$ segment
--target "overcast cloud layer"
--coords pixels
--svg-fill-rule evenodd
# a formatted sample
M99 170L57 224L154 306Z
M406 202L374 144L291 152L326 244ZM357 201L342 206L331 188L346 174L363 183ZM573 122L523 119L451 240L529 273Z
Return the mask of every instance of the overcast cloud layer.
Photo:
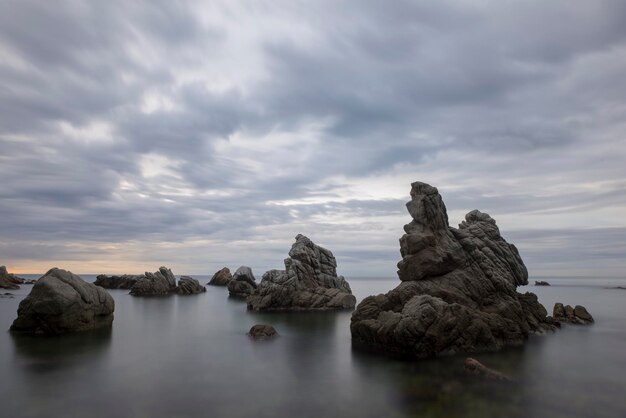
M484 210L496 219L505 238L517 245L532 275L616 276L626 271L626 2L617 1L337 1L107 2L1 0L0 7L0 263L17 272L42 272L54 265L85 273L152 271L164 263L178 273L210 274L223 266L251 265L258 275L270 268L280 268L297 232L334 251L342 275L394 277L402 225L411 220L405 208L411 181L422 180L440 188L454 226L472 209Z

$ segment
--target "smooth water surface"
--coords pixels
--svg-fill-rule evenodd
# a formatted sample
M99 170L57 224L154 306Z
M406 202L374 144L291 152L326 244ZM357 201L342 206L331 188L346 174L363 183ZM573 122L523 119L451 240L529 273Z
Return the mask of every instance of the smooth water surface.
M550 287L527 286L518 291L534 291L550 312L554 302L585 305L597 321L592 327L567 326L551 336L531 338L526 347L473 356L515 379L512 383L485 382L463 374L463 356L426 361L406 362L352 350L349 328L351 312L261 314L248 312L244 302L229 299L226 288L207 286L206 294L163 298L134 298L125 290L110 290L117 304L112 331L49 338L14 336L7 332L0 332L0 409L2 417L258 417L568 417L626 417L626 291L605 288L609 286L626 286L625 280L553 280ZM348 279L358 299L390 290L399 283L396 279ZM0 298L0 328L6 331L15 318L18 303L32 288L24 284L13 299ZM281 336L273 340L253 342L245 333L255 323L273 324ZM206 284L208 277L195 276ZM93 282L94 276L81 276Z

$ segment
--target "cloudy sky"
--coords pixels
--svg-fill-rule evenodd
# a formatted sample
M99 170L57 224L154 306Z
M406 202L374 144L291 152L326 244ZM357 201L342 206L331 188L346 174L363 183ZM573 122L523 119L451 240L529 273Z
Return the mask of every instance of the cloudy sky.
M0 0L0 262L16 272L42 272L55 265L80 273L153 271L164 263L177 273L209 274L223 266L251 265L258 276L268 268L280 268L297 232L334 251L342 275L395 277L402 226L410 220L405 207L412 181L421 180L438 187L447 205L452 226L458 224L475 207L494 216L505 238L518 246L532 276L617 276L626 271L626 2L597 0L509 1L200 1L54 1Z

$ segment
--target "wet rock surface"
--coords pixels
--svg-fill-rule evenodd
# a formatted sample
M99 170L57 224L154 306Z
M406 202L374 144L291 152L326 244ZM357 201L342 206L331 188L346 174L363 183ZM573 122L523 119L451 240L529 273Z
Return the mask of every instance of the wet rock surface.
M78 276L68 271L57 268L53 268L37 281L30 293L19 305L18 314L11 327L12 332L39 334L60 334L98 329L111 326L113 320L114 300L104 289L91 283L87 283Z
M553 317L556 321L579 325L586 325L594 323L594 319L593 318L586 309L586 308L580 305L573 307L569 305L564 305L561 303L555 303L553 310Z
M166 296L176 291L177 286L175 277L170 269L162 266L154 273L147 272L137 280L130 290L130 294L134 296Z
M351 328L353 345L386 353L421 358L455 354L498 350L508 346L522 345L531 333L543 333L555 330L557 326L533 293L520 294L516 292L517 286L528 284L528 273L516 247L503 239L495 222L488 214L475 210L468 213L458 229L449 227L446 208L436 188L424 183L412 183L411 200L406 206L413 220L404 227L405 233L400 240L402 260L398 264L398 274L402 283L388 293L365 298L352 315Z
M248 333L249 336L255 339L265 339L272 338L278 335L278 334L274 327L270 325L260 324L252 326Z
M233 277L230 272L229 268L225 267L215 273L212 277L208 284L214 286L227 286L230 281L231 281Z
M289 258L284 260L285 270L271 270L265 273L257 290L247 299L248 309L261 311L282 310L322 310L353 309L356 302L349 285L343 276L338 276L336 272L336 261L332 252L313 243L309 238L299 234L289 253Z
M230 297L245 299L257 289L258 285L250 267L246 266L240 266L235 272L227 285Z
M176 291L178 294L185 295L197 294L201 293L206 292L206 288L200 285L199 281L189 276L181 276L178 282L178 285Z

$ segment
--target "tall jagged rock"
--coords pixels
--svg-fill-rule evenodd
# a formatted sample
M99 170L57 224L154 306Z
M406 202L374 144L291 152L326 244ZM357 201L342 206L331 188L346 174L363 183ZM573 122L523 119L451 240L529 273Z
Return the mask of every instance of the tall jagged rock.
M18 309L18 316L10 327L13 332L40 334L59 334L97 329L111 326L113 320L114 300L104 289L91 283L87 283L78 276L68 271L57 268L53 268L35 283L28 296L20 302Z
M313 243L309 238L299 234L289 253L289 258L284 260L285 270L271 270L265 273L257 290L247 300L248 308L252 310L264 311L269 310L316 310L353 309L356 302L349 285L343 276L337 276L335 258L330 251Z
M421 358L465 352L491 351L524 343L530 333L541 333L556 329L555 323L533 293L518 294L515 287L528 284L528 272L515 246L506 242L501 236L495 221L488 214L475 210L468 213L458 229L449 227L446 208L436 188L424 183L412 183L411 201L407 203L407 208L413 220L404 227L405 233L400 240L401 260L398 264L398 273L401 283L387 294L367 297L358 306L352 316L351 325L352 338L355 345L384 352Z

